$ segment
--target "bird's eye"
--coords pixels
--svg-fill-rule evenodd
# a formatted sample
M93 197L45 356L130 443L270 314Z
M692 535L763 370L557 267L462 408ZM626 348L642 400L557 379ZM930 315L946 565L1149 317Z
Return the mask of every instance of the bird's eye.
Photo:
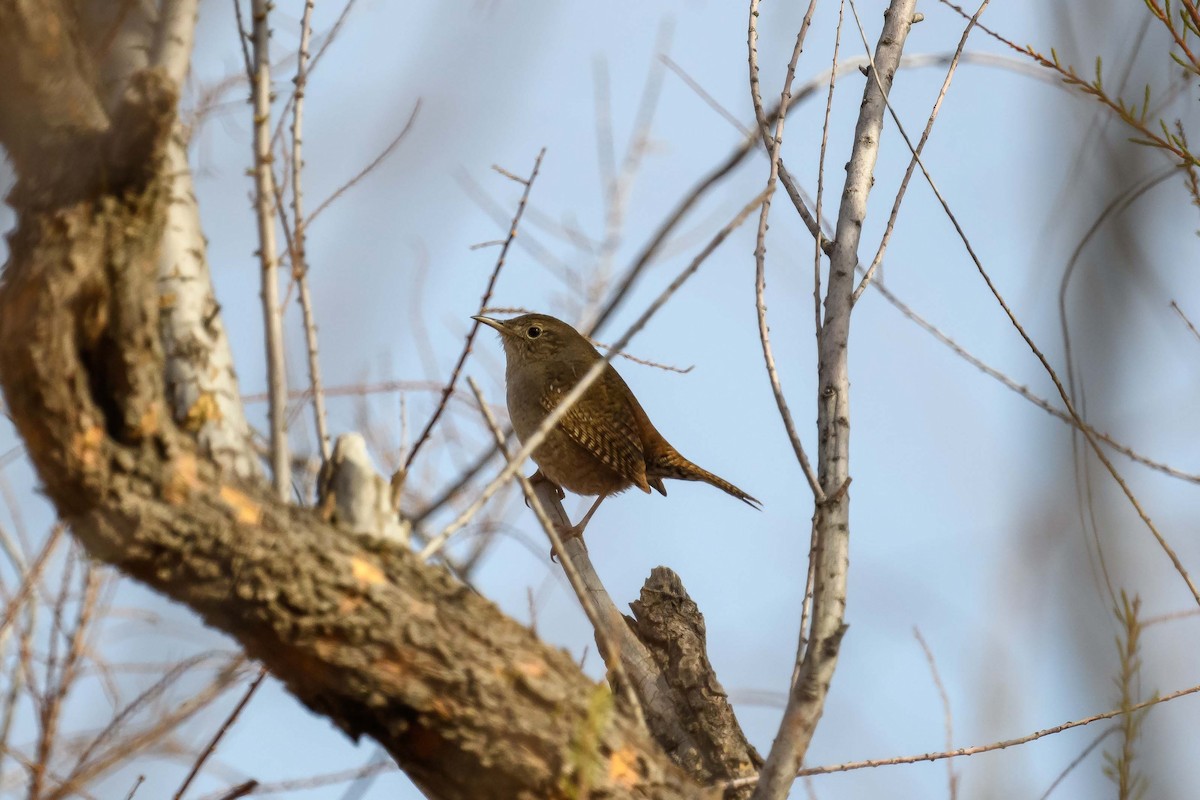
M533 325L535 326L530 326L527 330L527 334L528 338L532 339L537 338L542 334L542 330L539 326Z

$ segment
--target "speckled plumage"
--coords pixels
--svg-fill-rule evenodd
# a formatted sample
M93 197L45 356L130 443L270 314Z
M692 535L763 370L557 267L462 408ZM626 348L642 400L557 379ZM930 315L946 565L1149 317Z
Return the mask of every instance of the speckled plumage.
M611 363L531 455L545 477L575 494L607 496L635 486L648 493L653 488L665 495L664 478L704 481L755 507L758 501L734 485L688 461L662 437ZM475 318L500 332L506 355L507 404L514 430L524 442L600 356L590 342L565 322L545 315L527 314L503 322L479 316Z

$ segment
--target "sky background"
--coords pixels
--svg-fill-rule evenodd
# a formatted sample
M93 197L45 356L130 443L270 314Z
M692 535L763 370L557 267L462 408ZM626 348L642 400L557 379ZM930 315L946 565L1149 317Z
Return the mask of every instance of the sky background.
M660 61L665 53L744 126L753 119L746 76L746 4L695 0L653 3L359 2L311 78L306 101L306 205L311 209L371 160L421 107L410 133L387 161L318 217L307 239L326 385L446 380L496 259L496 248L471 246L502 238L521 189L490 166L526 176L541 148L547 150L520 233L498 282L492 305L530 308L578 322L582 297L569 275L592 277L605 260L569 241L565 228L600 242L606 233L603 118L609 117L618 165L628 150L649 75L662 79L647 150L630 182L609 269L619 275L678 201L740 142L742 134ZM1091 463L1091 482L1077 482L1069 428L973 367L869 290L854 311L850 349L852 399L850 624L826 709L806 761L813 765L945 749L944 709L914 629L928 642L951 705L955 748L1013 737L1115 707L1116 625L1088 554L1088 537L1099 536L1115 586L1141 596L1146 617L1189 610L1188 590L1112 482ZM683 375L620 361L617 366L659 429L683 454L763 500L761 514L702 484L671 483L668 498L632 492L605 503L586 533L593 561L619 606L631 601L654 565L671 566L705 615L711 660L753 744L769 750L795 655L812 500L784 433L762 363L754 318L754 218L730 238L627 348L635 356L695 369ZM1164 156L1136 147L1109 117L977 29L966 50L1009 60L960 66L925 152L925 163L997 286L1053 366L1066 374L1058 290L1073 252L1102 209L1128 187L1170 165ZM1094 427L1184 471L1198 472L1200 345L1168 306L1172 300L1200 320L1196 214L1177 175L1144 195L1083 247L1067 299L1075 371ZM1056 397L1051 381L999 309L920 174L911 182L882 271L888 289L969 350L1041 397ZM192 156L212 272L245 394L265 391L245 85L229 90L196 133ZM1071 3L1007 0L984 12L987 26L1090 73L1103 55L1106 84L1165 87L1175 73L1141 3ZM241 776L267 782L358 766L374 756L373 742L353 743L270 681L228 736L190 796L218 793ZM475 577L480 591L517 619L528 622L533 593L538 633L602 673L589 628L530 514L511 493L492 508L505 523ZM768 316L782 381L809 453L816 448L811 238L780 191L767 242ZM717 230L763 187L769 165L756 154L696 207L599 339L614 341ZM1013 750L953 761L961 798L1038 798L1103 729L1094 725ZM1140 746L1153 797L1190 797L1200 778L1196 699L1182 699L1151 711ZM156 609L167 621L154 630L125 627L105 643L120 655L160 661L231 642L131 583L122 587L119 606ZM1197 487L1115 457L1116 465L1191 571L1200 571ZM817 777L810 788L820 798L949 796L945 761ZM1143 695L1198 683L1196 616L1145 629ZM231 3L203 2L187 105L242 68ZM409 481L414 509L453 478L489 438L469 404L456 405L450 419L457 441L426 446ZM329 401L334 433L372 427L381 468L403 447L400 393ZM856 70L839 77L829 130L824 214L835 214L864 79ZM804 4L764 4L760 30L761 83L769 104L778 96ZM816 192L825 88L790 111L782 156L807 191ZM909 157L893 121L886 122L860 258L872 257ZM890 100L915 142L937 95L944 65L901 71ZM925 1L905 54L951 54L966 23L948 6ZM797 86L825 74L833 51L838 5L821 2L797 71ZM143 797L170 796L190 761L125 770L105 785L118 797L144 772ZM1064 779L1053 798L1113 796L1098 749ZM485 329L466 370L502 405L502 352ZM26 463L5 470L35 528L52 520ZM273 52L282 59L296 47L302 3L286 0L274 12ZM295 308L288 310L290 383L304 388L302 337ZM408 439L434 408L432 392L405 392ZM401 774L381 776L364 798L419 798ZM188 732L206 742L236 698L236 692ZM857 9L873 46L885 3L863 0ZM847 5L841 57L865 52ZM1196 122L1194 86L1163 113ZM329 31L342 6L319 1L314 30ZM297 416L294 446L313 450L308 410ZM287 794L313 800L344 797L343 785ZM71 717L85 727L99 700L78 699ZM275 85L284 98L295 64L283 61ZM265 430L265 403L249 406L252 422ZM1077 499L1089 487L1096 529ZM454 551L462 553L479 529L467 529ZM576 519L587 503L574 497L566 506ZM490 215L471 184L500 210Z

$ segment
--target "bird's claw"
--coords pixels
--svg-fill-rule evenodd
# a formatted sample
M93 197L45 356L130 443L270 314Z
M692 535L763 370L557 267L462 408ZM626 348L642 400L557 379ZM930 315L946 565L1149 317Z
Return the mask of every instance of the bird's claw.
M552 481L542 473L540 469L534 472L529 478L529 483L533 486L544 483L551 487L556 498L560 501L565 498L565 492L560 486ZM530 503L527 497L525 503L527 507L530 507Z
M572 526L555 525L559 535L560 541L564 544L571 539L578 539L585 552L587 551L586 542L583 537L585 523ZM557 554L553 545L550 550L550 557L552 562L558 563Z

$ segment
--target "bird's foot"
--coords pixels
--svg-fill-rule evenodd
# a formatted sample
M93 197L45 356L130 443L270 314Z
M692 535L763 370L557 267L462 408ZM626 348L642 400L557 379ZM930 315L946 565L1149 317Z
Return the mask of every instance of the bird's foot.
M570 526L564 525L554 525L557 531L561 542L565 545L570 539L578 539L585 552L587 551L586 541L583 538L583 533L587 523L586 518L578 524ZM552 545L550 552L551 562L558 563L558 554Z
M563 543L572 538L578 538L585 551L586 551L586 544L583 539L583 532L594 514L607 495L601 494L596 500L580 522L573 526L557 525L556 527ZM551 560L555 560L553 548L551 549Z
M544 483L549 485L553 490L554 495L561 501L565 498L565 492L560 486L552 481L538 469L528 479L531 485L536 488L540 484ZM530 503L527 497L525 503L527 507L530 507Z

